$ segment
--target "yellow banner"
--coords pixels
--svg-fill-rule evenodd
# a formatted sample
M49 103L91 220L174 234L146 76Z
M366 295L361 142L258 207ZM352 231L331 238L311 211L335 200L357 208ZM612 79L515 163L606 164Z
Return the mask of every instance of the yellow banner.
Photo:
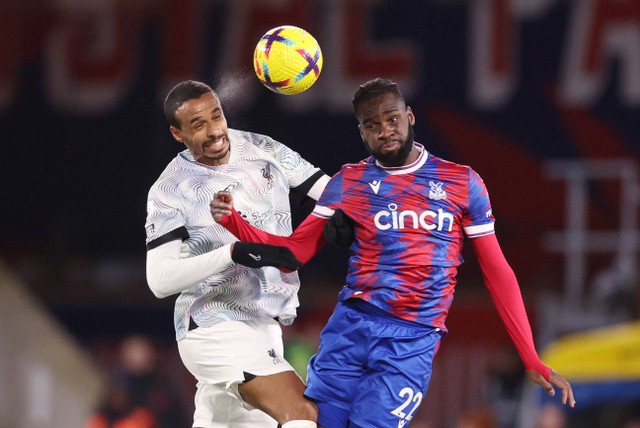
M542 360L569 380L586 381L594 381L635 380L640 379L640 320L610 327L569 335L559 339L546 349L541 356Z

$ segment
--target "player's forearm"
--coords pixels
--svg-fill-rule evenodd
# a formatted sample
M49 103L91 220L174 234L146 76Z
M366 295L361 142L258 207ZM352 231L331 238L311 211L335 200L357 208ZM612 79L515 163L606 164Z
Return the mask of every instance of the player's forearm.
M181 241L175 240L164 244L152 249L147 252L146 276L149 287L156 297L163 298L187 290L210 276L220 273L232 264L230 244L204 254L187 258L180 258Z
M307 263L326 243L322 231L327 220L310 214L289 237L274 235L254 227L241 217L234 209L231 215L223 217L221 224L238 238L242 241L265 243L287 247L293 252L297 259L303 263Z
M527 370L535 370L549 380L550 368L542 363L535 349L532 332L516 276L503 255L495 234L471 240L477 255L486 285L499 314L504 323L511 338Z

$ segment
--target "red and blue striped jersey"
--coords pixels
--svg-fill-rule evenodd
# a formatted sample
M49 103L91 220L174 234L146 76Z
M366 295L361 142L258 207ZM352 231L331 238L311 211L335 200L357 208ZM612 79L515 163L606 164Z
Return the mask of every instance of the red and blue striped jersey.
M336 209L342 209L355 223L355 240L351 247L346 285L340 295L340 300L355 297L362 299L401 319L445 329L445 321L453 298L457 268L463 261L461 253L465 236L472 238L494 233L494 219L487 190L481 177L469 167L444 160L429 153L420 145L416 143L421 152L418 159L410 165L390 168L381 167L372 156L357 164L346 164L329 182L313 213L320 218L329 218Z

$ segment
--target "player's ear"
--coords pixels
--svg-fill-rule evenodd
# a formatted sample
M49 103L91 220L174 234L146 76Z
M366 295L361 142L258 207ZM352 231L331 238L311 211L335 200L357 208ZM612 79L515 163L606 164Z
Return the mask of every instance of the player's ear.
M183 143L183 139L181 131L177 128L173 126L170 126L170 131L175 140L179 142Z
M414 115L410 106L407 106L406 109L407 116L411 125L414 125L415 123L415 115Z
M359 123L358 128L358 130L360 135L363 142L366 142L365 138L362 131L362 127Z

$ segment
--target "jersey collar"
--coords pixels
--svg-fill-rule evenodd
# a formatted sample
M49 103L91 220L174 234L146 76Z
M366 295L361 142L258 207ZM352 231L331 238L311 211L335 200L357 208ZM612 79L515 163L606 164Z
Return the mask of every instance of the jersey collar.
M414 145L420 152L419 156L415 161L410 164L402 166L396 167L385 167L379 164L377 160L375 160L376 165L387 172L388 174L393 175L406 174L414 172L424 165L428 158L429 154L427 150L421 144L414 141Z

